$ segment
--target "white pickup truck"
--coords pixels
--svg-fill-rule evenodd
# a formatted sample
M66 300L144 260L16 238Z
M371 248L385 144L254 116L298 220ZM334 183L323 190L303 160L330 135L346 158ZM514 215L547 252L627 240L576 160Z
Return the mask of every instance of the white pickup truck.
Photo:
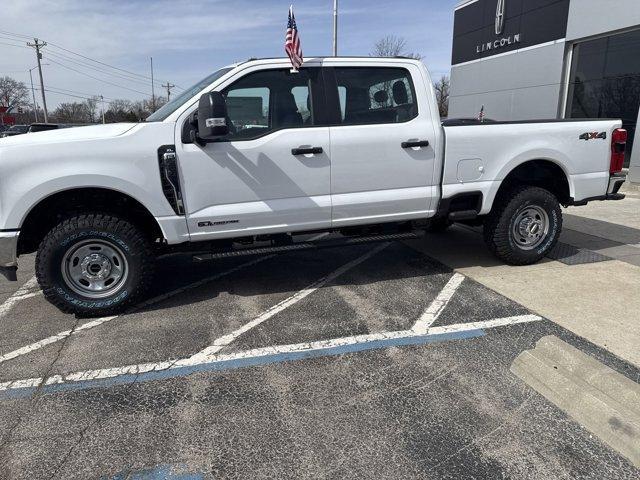
M177 251L229 255L247 248L254 254L267 244L285 248L311 232L333 231L345 237L424 229L439 230L456 221L484 225L486 244L500 259L511 264L529 264L539 260L555 245L562 227L561 205L585 205L588 201L623 198L618 192L625 178L621 171L627 137L620 120L584 120L476 123L441 122L429 73L420 61L401 58L313 58L296 74L285 59L253 60L219 70L178 96L142 123L89 126L0 139L0 269L8 279L15 279L18 256L37 251L35 273L47 299L64 311L85 315L102 315L119 311L139 300L152 281L155 257Z

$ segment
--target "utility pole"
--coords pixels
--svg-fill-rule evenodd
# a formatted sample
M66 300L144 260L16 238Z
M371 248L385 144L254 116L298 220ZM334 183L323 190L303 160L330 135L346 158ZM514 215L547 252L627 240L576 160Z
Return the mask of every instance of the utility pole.
M40 51L41 48L47 45L46 41L41 42L36 38L34 38L34 43L27 43L27 46L34 47L36 51L37 55L37 59L40 81L41 91L43 104L44 114L44 119L45 123L48 123L48 114L46 102L45 92L42 72L41 63L42 55Z
M162 85L162 87L166 88L167 92L167 104L170 100L170 98L171 88L175 88L175 85L171 84L167 81L167 83Z
M33 83L32 72L36 67L31 68L33 69L29 69L29 73L30 77L31 87L33 101L35 120L35 122L38 123L38 116L37 109L38 107L36 102L34 86Z
M102 123L105 124L105 112L104 103L104 99L103 95L100 95L101 103L102 119Z
M156 111L155 104L155 99L154 80L153 61L153 57L150 57L151 73L151 77L152 97L152 108L153 112L152 113Z
M337 58L338 52L338 0L334 0L333 15L333 56Z

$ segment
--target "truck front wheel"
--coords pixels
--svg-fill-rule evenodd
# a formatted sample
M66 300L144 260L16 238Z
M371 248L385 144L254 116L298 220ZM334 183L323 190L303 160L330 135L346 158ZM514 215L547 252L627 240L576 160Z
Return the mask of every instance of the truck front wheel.
M36 275L46 299L65 313L73 313L84 316L102 316L121 312L134 303L144 294L151 282L153 270L153 255L149 242L136 226L126 220L113 215L95 214L82 214L65 219L50 231L40 244L36 259Z
M532 264L542 259L557 243L562 227L562 212L557 198L550 192L542 188L529 186L524 186L513 190L497 199L492 212L486 219L484 227L484 238L490 250L500 259L511 265L525 265Z

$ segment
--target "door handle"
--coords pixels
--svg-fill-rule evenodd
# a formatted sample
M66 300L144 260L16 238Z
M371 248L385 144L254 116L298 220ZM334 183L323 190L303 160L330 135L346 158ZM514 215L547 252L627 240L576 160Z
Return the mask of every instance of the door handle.
M322 154L323 152L323 148L321 147L299 147L297 148L293 148L291 151L292 155L296 156L300 155L313 154Z
M425 140L423 141L406 141L401 143L401 147L404 148L423 147L427 147L430 145L429 141Z

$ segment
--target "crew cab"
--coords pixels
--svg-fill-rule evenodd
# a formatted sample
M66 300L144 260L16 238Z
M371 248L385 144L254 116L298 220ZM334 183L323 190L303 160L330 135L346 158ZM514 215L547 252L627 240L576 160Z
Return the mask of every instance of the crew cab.
M174 251L225 253L258 246L294 244L310 232L337 232L346 237L393 231L442 230L455 221L483 225L486 242L493 253L508 264L521 265L538 261L554 247L562 227L561 205L583 205L590 201L624 198L618 191L626 178L621 173L627 136L619 120L584 120L509 122L441 122L431 79L422 62L403 58L337 58L309 58L299 71L292 71L287 59L254 60L223 68L197 83L141 123L98 125L0 139L0 267L8 278L14 278L19 256L36 251L36 276L47 299L64 311L85 315L103 315L118 312L139 301L153 280L154 259Z

